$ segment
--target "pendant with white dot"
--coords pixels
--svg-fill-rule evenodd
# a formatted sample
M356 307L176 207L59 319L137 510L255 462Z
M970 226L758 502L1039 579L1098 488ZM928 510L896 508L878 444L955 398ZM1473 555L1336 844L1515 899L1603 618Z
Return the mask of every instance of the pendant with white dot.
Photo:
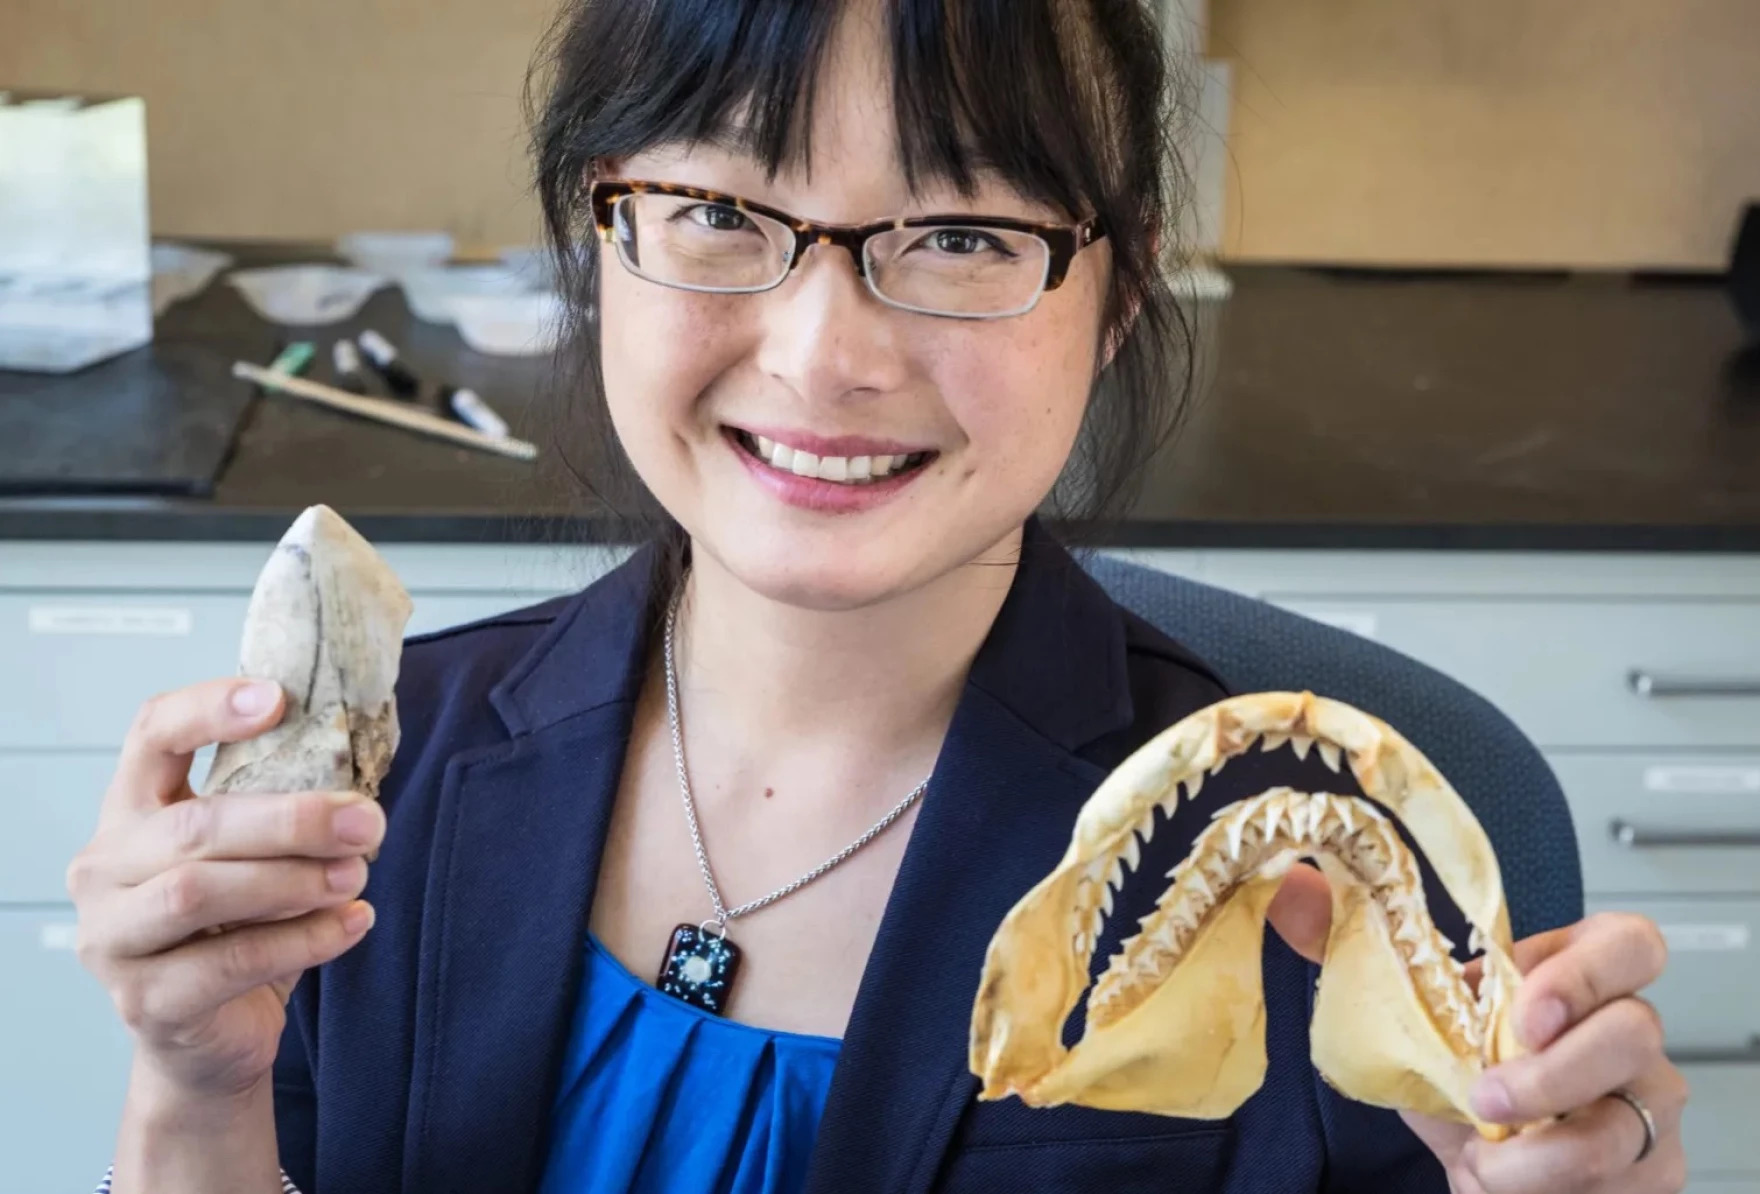
M722 1014L740 963L741 953L723 934L705 932L700 926L681 924L675 930L656 982L658 989L687 1003L714 1014Z

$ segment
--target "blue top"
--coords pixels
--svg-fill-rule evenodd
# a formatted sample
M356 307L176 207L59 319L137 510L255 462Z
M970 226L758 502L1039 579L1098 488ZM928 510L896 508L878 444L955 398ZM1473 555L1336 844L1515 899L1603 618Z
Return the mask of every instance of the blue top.
M728 1020L679 1001L641 981L589 935L582 991L572 1020L552 1122L552 1142L539 1194L794 1194L804 1188L809 1158L841 1045L836 1039L766 1030Z

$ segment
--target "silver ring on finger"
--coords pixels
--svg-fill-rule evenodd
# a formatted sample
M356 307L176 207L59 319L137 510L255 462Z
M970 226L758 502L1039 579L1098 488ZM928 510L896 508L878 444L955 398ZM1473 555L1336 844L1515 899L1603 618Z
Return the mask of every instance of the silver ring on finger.
M1645 1141L1633 1164L1641 1163L1648 1157L1655 1147L1657 1140L1657 1129L1653 1115L1638 1097L1626 1090L1621 1089L1611 1092L1611 1096L1624 1102L1639 1116L1645 1131Z

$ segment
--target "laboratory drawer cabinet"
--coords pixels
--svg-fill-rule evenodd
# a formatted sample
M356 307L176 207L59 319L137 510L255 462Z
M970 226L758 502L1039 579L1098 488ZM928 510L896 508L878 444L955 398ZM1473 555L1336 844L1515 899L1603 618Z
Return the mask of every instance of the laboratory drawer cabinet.
M1623 752L1550 752L1549 761L1571 805L1587 890L1615 894L1760 894L1760 752L1694 753L1636 750Z
M0 686L0 749L98 749L118 746L141 702L158 692L235 672L251 577L246 577L244 590L234 593L195 592L107 593L45 590L0 593L0 656L12 674L31 677L31 683ZM417 635L547 600L551 593L415 593L408 634Z
M1760 601L1549 601L1432 597L1339 599L1273 594L1275 604L1341 624L1372 627L1376 639L1453 677L1496 704L1542 747L1760 748Z
M0 1086L0 1194L37 1194L94 1189L113 1152L133 1045L101 985L81 966L75 953L75 919L72 907L0 908Z

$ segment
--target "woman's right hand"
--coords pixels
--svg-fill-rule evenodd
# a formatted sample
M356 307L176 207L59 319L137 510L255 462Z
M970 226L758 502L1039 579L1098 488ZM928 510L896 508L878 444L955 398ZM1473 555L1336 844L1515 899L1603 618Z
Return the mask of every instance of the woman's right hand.
M288 997L301 972L339 956L362 939L373 921L370 905L356 899L367 883L366 857L382 840L386 822L380 806L356 793L311 792L196 797L187 781L194 754L209 744L250 739L275 725L283 715L284 697L277 685L224 678L161 694L143 705L129 732L103 803L96 835L68 866L67 886L78 910L80 958L105 986L137 1043L136 1068L147 1066L155 1088L185 1099L220 1101L249 1094L266 1079L278 1051Z

